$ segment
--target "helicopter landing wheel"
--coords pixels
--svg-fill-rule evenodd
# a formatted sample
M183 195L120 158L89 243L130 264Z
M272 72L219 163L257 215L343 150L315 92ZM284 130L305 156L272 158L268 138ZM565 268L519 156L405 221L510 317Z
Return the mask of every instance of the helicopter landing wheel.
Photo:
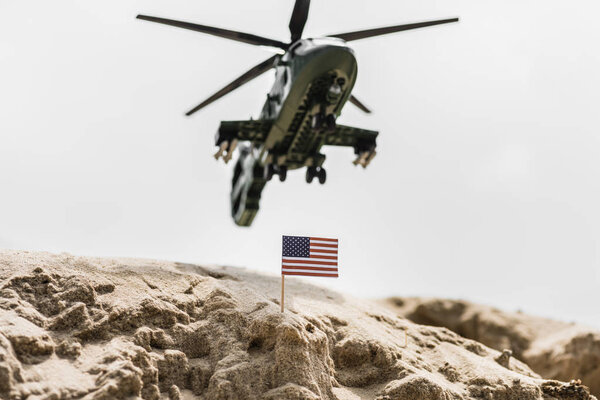
M306 182L310 184L317 175L317 171L316 167L308 167L306 171Z
M286 166L282 166L280 168L279 166L278 176L279 174L279 179L282 183L283 182L286 180L287 174L287 168Z
M326 181L326 176L327 178L326 171L324 168L319 168L317 175L320 184L324 184Z

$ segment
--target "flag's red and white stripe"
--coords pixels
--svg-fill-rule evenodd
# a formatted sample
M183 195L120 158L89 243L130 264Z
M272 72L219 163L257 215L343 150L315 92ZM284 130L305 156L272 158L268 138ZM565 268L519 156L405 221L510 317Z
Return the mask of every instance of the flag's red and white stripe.
M317 276L326 277L338 277L338 239L310 237L310 257L292 257L284 256L282 259L282 275L288 275Z

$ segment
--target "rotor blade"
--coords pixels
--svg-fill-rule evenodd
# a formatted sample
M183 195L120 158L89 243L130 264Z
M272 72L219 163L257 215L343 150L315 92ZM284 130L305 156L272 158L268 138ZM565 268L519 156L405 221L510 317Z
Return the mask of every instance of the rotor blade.
M453 19L438 20L392 26L379 28L370 29L359 31L328 35L330 37L334 37L342 39L346 41L351 41L397 32L421 28L436 25L450 23L459 21L459 18L451 18Z
M264 61L252 68L242 75L220 90L192 109L186 113L188 117L197 111L222 97L246 83L262 74L270 69L274 66L275 62L280 56L279 55L275 55Z
M296 0L292 14L289 24L289 27L291 35L291 42L294 42L302 37L302 33L308 17L309 8L310 4L310 0Z
M353 95L351 95L349 99L349 101L361 110L366 113L370 114L371 112L371 110L367 107Z
M280 41L275 40L251 34L203 25L180 21L143 15L138 15L137 19L144 20L177 27L194 31L205 33L224 38L237 41L255 45L267 46L285 49L289 46L288 45Z

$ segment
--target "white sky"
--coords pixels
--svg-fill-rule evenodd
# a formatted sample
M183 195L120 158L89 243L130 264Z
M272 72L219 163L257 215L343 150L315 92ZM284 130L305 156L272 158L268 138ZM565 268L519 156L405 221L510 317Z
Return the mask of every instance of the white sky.
M264 49L133 19L139 13L209 24L285 40L293 0L221 1L0 1L0 247L104 256L130 256L239 266L279 274L281 234L339 236L341 245L340 280L310 279L315 283L359 296L422 295L464 298L505 308L600 326L600 69L598 1L582 0L576 5L557 0L505 1L428 0L406 1L314 0L304 35L312 36L415 21L460 16L460 23L354 42L360 72L354 94L376 111L367 117L348 104L339 122L380 131L378 156L366 171L353 167L351 149L326 149L327 185L305 184L303 171L291 171L284 185L275 179L265 188L259 214L250 230L236 227L230 217L229 191L232 166L214 162L213 137L220 120L256 117L274 77L268 73L189 119L182 113L272 53Z

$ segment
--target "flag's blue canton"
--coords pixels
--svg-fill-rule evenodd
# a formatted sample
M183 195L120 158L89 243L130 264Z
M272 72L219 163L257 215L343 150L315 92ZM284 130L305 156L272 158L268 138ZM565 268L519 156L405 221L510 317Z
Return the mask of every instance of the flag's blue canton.
M287 236L283 236L282 247L282 252L284 257L303 257L310 258L310 238L308 237Z

